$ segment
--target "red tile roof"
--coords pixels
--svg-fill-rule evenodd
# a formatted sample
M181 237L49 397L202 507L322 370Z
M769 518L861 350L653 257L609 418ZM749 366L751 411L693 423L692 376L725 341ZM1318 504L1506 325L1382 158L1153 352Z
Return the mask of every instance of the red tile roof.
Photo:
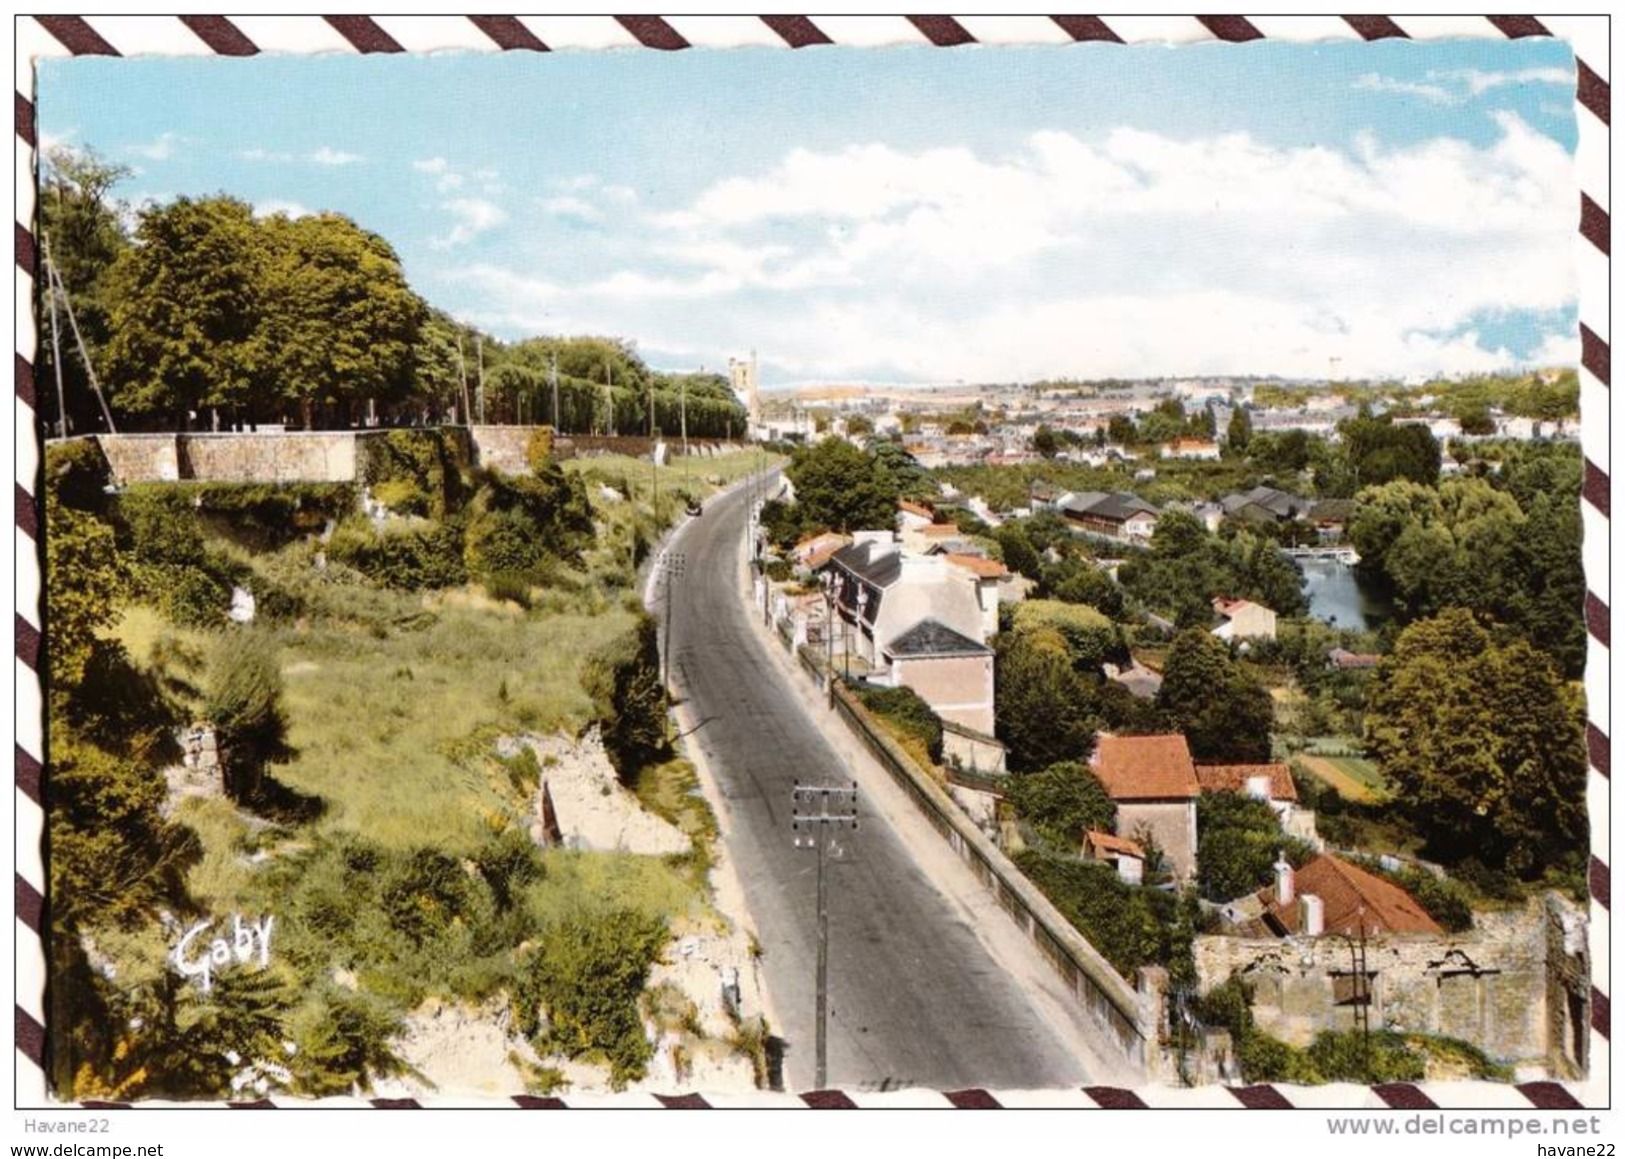
M1284 764L1254 764L1250 765L1195 765L1195 774L1203 792L1246 792L1250 777L1266 775L1269 779L1269 797L1278 800L1297 800L1297 794L1288 766Z
M1405 890L1357 866L1328 854L1321 854L1295 871L1295 901L1284 907L1277 904L1273 885L1260 891L1270 917L1291 934L1298 931L1301 924L1301 907L1297 898L1309 893L1322 899L1325 932L1358 936L1362 928L1366 934L1389 933L1416 933L1443 934L1443 930Z
M981 578L1001 578L1009 574L1005 566L997 561L977 556L955 553L949 553L945 556L949 563L964 569Z
M1102 734L1098 738L1091 764L1095 773L1113 800L1188 799L1198 797L1200 790L1186 740L1180 733L1148 736L1121 736Z
M928 537L954 537L963 534L956 524L932 524L919 530L921 534Z
M1132 856L1143 861L1145 857L1144 849L1135 842L1115 835L1089 829L1086 833L1086 841L1094 854L1106 853Z
M898 506L901 511L930 520L934 518L933 511L929 508L917 503L907 500L899 500Z

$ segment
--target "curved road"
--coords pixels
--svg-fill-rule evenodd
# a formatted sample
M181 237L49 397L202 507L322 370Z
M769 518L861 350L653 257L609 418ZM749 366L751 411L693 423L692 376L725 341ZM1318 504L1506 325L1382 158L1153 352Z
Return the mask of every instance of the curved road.
M749 489L715 499L674 535L669 547L686 554L686 576L672 589L671 676L698 728L694 733L729 814L727 843L764 950L762 968L783 1040L786 1089L809 1091L814 1079L815 854L792 848L788 816L792 783L847 784L855 775L812 720L741 599L741 568ZM1090 1077L1023 987L995 960L957 905L926 877L897 834L860 791L861 829L847 838L844 859L830 862L830 996L829 1086L860 1089L957 1088L1032 1089L1080 1085Z

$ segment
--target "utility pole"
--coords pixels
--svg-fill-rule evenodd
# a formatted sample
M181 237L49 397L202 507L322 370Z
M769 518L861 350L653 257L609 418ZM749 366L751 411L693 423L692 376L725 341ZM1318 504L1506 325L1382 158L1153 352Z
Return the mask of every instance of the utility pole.
M46 292L49 311L52 357L59 417L58 435L64 439L67 435L67 418L65 408L59 327L54 276L51 272L48 255L48 238L42 230L42 240L46 248L47 257L46 261L47 283Z
M608 406L608 433L611 438L615 436L615 428L613 390L613 370L612 365L606 363L606 399Z
M671 606L672 589L675 581L683 577L686 567L685 553L662 551L657 561L657 567L662 575L664 608L662 625L663 639L661 650L663 687L669 687L670 656Z
M792 821L793 843L796 848L814 848L817 854L817 888L816 1034L815 1089L826 1090L828 1081L828 1036L827 1032L829 955L828 906L826 863L829 855L839 859L845 851L839 843L839 833L847 828L854 832L858 829L857 784L853 781L850 788L819 788L795 784L792 790Z
M473 415L469 397L466 367L463 350L463 335L459 329L457 345L457 356L465 427L472 425Z
M686 425L686 379L680 381L680 425L682 445L682 452L686 460L689 453Z
M476 333L477 381L478 412L481 426L485 424L486 418L486 402L485 385L483 374L483 357L482 336Z
M92 388L96 395L109 433L117 433L113 418L96 376L89 352L79 329L71 301L59 271L51 258L48 241L42 233L42 239L48 279L48 292L54 284L55 291L60 294L73 336Z

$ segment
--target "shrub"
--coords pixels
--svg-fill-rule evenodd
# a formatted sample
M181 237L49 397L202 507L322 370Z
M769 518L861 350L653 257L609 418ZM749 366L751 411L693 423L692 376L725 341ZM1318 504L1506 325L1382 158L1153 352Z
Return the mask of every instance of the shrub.
M111 480L110 468L98 442L87 437L46 447L44 478L49 493L66 506L96 513L104 512L108 503L106 488Z
M600 648L586 660L582 675L582 685L594 702L594 721L600 728L606 751L621 780L631 783L642 766L665 751L667 744L667 698L660 676L655 621L643 613L634 627Z
M1077 762L1060 762L1040 772L1012 775L1007 779L1005 797L1021 817L1033 826L1043 838L1061 850L1076 853L1083 832L1090 829L1111 832L1115 825L1116 807L1096 776L1087 766Z
M231 600L231 588L215 574L202 568L187 566L168 566L164 567L140 569L143 589L156 595L159 608L166 618L180 627L215 628L225 624Z
M259 634L239 631L230 634L220 643L210 665L204 715L215 726L222 747L230 752L224 766L226 790L239 800L252 799L257 793L264 764L288 757L286 742L287 722L282 702L283 684L277 654L267 639Z
M573 1059L603 1060L610 1066L611 1082L617 1089L642 1077L653 1050L644 1035L638 1003L650 967L668 935L664 921L627 910L595 915L578 914L554 923L543 932L536 950L517 985L513 999L518 1027L544 1052L558 1051Z
M412 512L440 520L460 509L466 494L465 480L466 450L461 433L436 429L390 430L382 436L363 440L361 470L363 481L375 491L382 484L404 481L412 484L424 497L424 510Z
M391 478L383 481L371 490L375 500L394 513L427 517L430 511L430 499L428 494L414 478Z
M339 519L354 509L357 500L354 485L343 483L230 484L208 483L169 485L183 501L210 522L220 525L255 549L274 549L322 527L328 519Z
M943 748L943 729L941 719L925 700L910 687L891 688L863 688L858 691L859 699L867 709L922 743L932 763L941 764Z
M486 594L494 600L511 601L526 609L531 606L531 582L529 576L521 572L501 571L488 576L484 583Z
M763 571L767 579L774 582L787 582L793 576L793 564L788 560L774 559L766 562L763 566Z
M375 531L363 524L351 523L338 529L329 541L328 550L333 559L354 568L373 581L388 587L405 590L429 590L460 585L468 579L463 557L462 526L454 520L429 526Z
M1191 954L1189 924L1176 921L1179 902L1174 895L1159 890L1132 886L1121 881L1111 867L1029 849L1015 855L1017 866L1121 975L1130 978L1141 966L1152 964L1171 966Z
M1203 793L1197 801L1201 888L1202 896L1214 902L1228 902L1270 883L1276 858L1284 851L1290 864L1301 865L1314 854L1304 842L1284 834L1275 815L1266 802L1233 792Z
M1410 1048L1402 1036L1389 1031L1375 1031L1367 1038L1356 1031L1324 1032L1319 1033L1305 1054L1317 1077L1309 1081L1398 1082L1415 1082L1425 1078L1425 1059Z
M139 563L201 566L205 560L204 540L196 515L196 505L185 495L170 485L142 485L130 487L117 497L116 521L121 546Z
M525 454L526 463L534 473L541 474L552 461L554 432L551 427L540 427L532 431L528 439Z
M1108 617L1086 605L1043 599L1028 599L1016 605L1014 624L1016 632L1031 631L1042 628L1053 628L1063 637L1074 667L1081 672L1097 672L1106 661L1122 662L1127 659L1127 649L1120 632Z

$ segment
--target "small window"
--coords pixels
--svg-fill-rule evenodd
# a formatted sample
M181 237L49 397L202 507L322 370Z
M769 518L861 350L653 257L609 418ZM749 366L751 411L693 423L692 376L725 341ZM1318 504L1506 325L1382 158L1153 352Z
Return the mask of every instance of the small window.
M1371 1005L1375 985L1376 973L1367 971L1363 975L1351 972L1340 972L1332 974L1334 1004L1340 1006Z

